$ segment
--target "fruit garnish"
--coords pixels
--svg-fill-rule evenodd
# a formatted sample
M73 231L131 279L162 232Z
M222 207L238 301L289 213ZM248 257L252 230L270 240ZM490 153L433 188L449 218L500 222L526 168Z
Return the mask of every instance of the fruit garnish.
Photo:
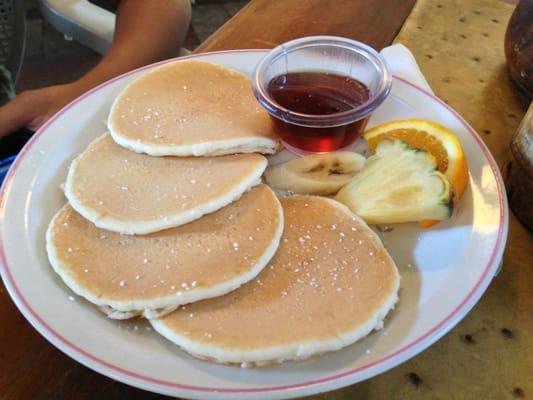
M413 148L424 150L432 154L436 159L439 171L443 173L448 179L455 191L455 196L454 200L456 204L464 192L468 181L468 168L465 155L459 139L447 128L434 122L420 119L407 119L389 122L374 127L366 131L364 135L368 143L371 150L375 150L377 145L382 141L388 139L398 139L406 142ZM421 226L428 227L434 225L437 221L422 221Z
M412 148L408 143L398 140L382 140L375 149L375 154L368 159L363 168L338 193L335 198L348 207L368 223L377 224L385 224L417 221L430 219L435 220L442 220L451 217L453 210L453 189L444 174L437 170L436 158L426 151Z
M330 195L334 194L343 186L362 168L366 161L364 157L354 152L333 152L331 153L307 155L284 163L275 165L268 168L265 173L266 182L275 189L289 191L301 194Z

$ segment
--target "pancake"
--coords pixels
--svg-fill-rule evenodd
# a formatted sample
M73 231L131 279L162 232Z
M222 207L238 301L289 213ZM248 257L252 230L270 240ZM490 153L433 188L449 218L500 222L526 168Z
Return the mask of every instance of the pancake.
M260 178L267 165L266 158L259 154L242 154L217 157L153 157L128 151L114 142L109 135L105 134L92 142L86 150L71 163L65 186L65 194L73 208L79 213L98 227L117 232L129 234L144 234L182 225L223 207L240 197L244 192L260 182Z
M198 61L183 60L166 64L141 76L134 81L121 92L113 104L108 120L108 128L117 143L131 150L157 156L167 155L182 156L216 155L258 152L268 154L276 153L280 143L275 133L268 113L258 104L252 92L250 79L244 74L213 63Z
M233 292L221 297L184 306L162 318L150 321L155 330L191 354L200 358L222 363L239 364L244 367L266 365L294 359L304 359L317 354L340 349L367 335L374 329L380 329L387 314L395 305L399 288L399 275L395 264L377 236L361 219L355 216L344 206L332 200L318 197L299 196L281 199L285 217L285 230L277 253L257 278Z
M269 261L277 249L283 228L283 214L279 201L267 185L259 185L243 195L241 199L218 211L186 225L148 235L139 236L123 235L97 228L77 213L68 203L58 212L49 225L46 236L48 257L53 268L74 292L111 313L119 311L117 318L123 318L142 312L148 317L157 315L159 311L169 312L176 306L224 294L255 277Z

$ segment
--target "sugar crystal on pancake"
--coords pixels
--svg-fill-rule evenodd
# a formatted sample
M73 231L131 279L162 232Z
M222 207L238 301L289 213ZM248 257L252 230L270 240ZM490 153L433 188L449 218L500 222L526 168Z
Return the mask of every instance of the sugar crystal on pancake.
M49 225L46 236L48 257L53 268L74 292L101 307L106 313L121 318L142 313L148 318L159 315L159 311L167 312L180 305L227 293L256 276L275 253L283 228L283 215L279 201L271 190L265 185L258 185L230 205L183 226L141 236L125 235L99 229L73 210L68 204L59 211ZM262 226L260 231L255 230L255 226ZM254 238L253 242L248 239L251 234Z
M159 319L150 320L155 330L194 356L212 361L247 366L257 366L310 357L314 355L339 349L355 342L383 325L383 321L398 299L399 275L395 264L377 236L364 222L339 203L321 197L298 196L281 199L285 217L285 230L276 255L256 278L238 289L223 296L188 305L186 309L179 309Z
M70 166L65 186L65 193L70 203L75 210L98 227L116 232L130 234L144 234L182 225L223 207L240 197L244 192L260 182L260 178L267 164L266 158L259 154L239 154L215 157L154 157L129 151L115 143L107 133L92 142L85 151L74 160Z
M258 152L268 154L275 153L279 147L279 141L267 112L261 108L252 93L250 79L242 73L210 62L186 60L178 60L166 64L144 74L127 86L119 95L113 104L108 120L108 127L115 141L119 144L131 150L157 156L171 155L184 156L215 155Z

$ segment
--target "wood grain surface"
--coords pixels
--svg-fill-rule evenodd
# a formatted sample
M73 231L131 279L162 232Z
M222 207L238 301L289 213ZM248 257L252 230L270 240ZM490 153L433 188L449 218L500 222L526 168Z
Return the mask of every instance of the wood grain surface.
M271 48L289 40L310 35L334 35L343 36L364 42L378 50L390 44L404 23L416 0L284 0L254 0L198 47L197 52L204 52L218 50L252 48Z

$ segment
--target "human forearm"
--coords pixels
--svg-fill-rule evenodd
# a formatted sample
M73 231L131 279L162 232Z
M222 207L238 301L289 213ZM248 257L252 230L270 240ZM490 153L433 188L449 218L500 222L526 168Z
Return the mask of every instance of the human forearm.
M4 106L0 107L0 137L23 126L36 130L47 120L64 106L83 93L106 80L138 67L177 55L179 49L184 39L189 23L191 10L189 0L122 0L119 5L114 42L111 48L95 68L78 80L67 84L23 92Z
M85 90L89 89L113 77L138 67L164 59L176 56L185 37L190 18L191 9L189 0L122 0L119 5L113 45L97 66L75 83Z

